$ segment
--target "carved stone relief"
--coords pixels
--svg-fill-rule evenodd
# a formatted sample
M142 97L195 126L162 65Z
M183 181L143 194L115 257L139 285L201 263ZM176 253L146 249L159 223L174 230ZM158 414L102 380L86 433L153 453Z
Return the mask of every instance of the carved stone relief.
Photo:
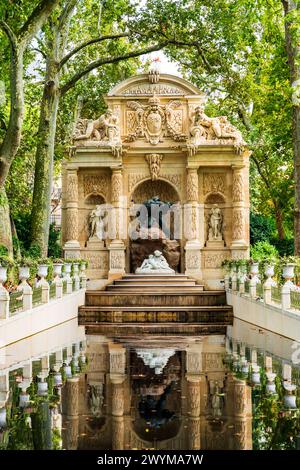
M186 139L185 135L181 134L181 130L177 130L181 124L180 114L178 113L174 116L174 111L181 106L181 102L177 100L172 100L166 105L161 105L159 97L154 94L148 101L148 105L144 105L137 101L127 101L127 107L135 112L135 117L134 121L135 127L133 131L129 133L126 140L130 142L142 137L145 137L150 144L155 145L162 141L163 135L168 135L177 141L182 141ZM132 117L130 122L133 123Z
M73 240L77 240L78 236L78 213L77 208L68 208L66 214L66 240L68 241Z
M219 370L223 370L224 366L223 363L223 355L218 353L204 353L203 356L204 366L204 370L209 371Z
M185 95L188 93L186 91L178 87L161 83L157 84L148 84L144 83L146 84L135 85L126 89L122 93L123 96L138 95L136 96L143 95L172 95L176 96Z
M196 170L188 170L187 177L187 185L186 189L187 195L187 200L190 201L198 201L198 175Z
M149 166L149 170L150 172L151 178L153 181L158 179L160 173L161 165L161 164L163 157L161 154L157 154L153 153L155 154L146 154L145 158Z
M244 211L241 209L234 209L233 211L232 224L232 236L233 240L237 240L244 239Z
M67 176L67 197L69 201L76 201L77 203L78 197L78 180L77 173L71 173L69 172Z
M243 201L244 187L243 177L242 173L234 173L233 180L232 194L232 198L233 202L239 202Z
M204 256L204 267L207 268L220 268L222 264L223 261L229 257L229 253L225 254L218 254L217 252L215 253L205 253Z
M211 174L204 174L204 195L205 195L211 192L219 192L223 194L225 194L225 186L226 188L225 181L225 175L223 174L213 173Z
M112 251L110 254L110 269L124 269L124 252L120 251L121 252L116 251Z
M194 251L186 251L186 255L185 259L186 263L186 269L194 270L199 269L200 269L201 265L200 252Z
M89 194L97 193L102 194L107 198L109 183L109 179L108 175L85 175L83 179L83 183L84 195L85 196Z
M113 171L111 181L111 196L112 202L116 202L119 201L122 196L123 178L121 171L117 170L119 171Z
M107 250L97 252L96 250L90 251L82 250L81 253L81 257L86 260L88 261L88 268L91 269L98 269L96 270L107 272L108 270L108 251L105 251Z

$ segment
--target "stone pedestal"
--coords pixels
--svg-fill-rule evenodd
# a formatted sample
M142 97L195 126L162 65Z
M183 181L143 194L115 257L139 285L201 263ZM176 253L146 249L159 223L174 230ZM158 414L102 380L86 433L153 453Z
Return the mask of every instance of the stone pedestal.
M108 248L109 252L109 277L112 278L121 276L125 274L125 246L122 240L113 240Z
M94 236L95 237L92 237L88 240L86 245L87 249L96 250L102 249L105 248L105 244L103 240L101 240L98 238Z
M202 278L201 261L201 245L199 241L190 241L186 243L185 250L185 274L201 279Z

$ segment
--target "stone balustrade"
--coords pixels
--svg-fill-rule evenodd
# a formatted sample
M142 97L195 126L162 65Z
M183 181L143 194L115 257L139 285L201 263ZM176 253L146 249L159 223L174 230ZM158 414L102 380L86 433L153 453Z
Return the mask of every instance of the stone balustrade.
M15 290L9 292L3 284L6 280L6 272L0 276L0 323L22 312L28 311L35 307L49 303L55 299L60 299L65 296L81 289L86 289L87 278L85 272L85 266L81 266L79 272L79 264L74 262L72 271L72 263L64 263L59 266L54 264L54 270L52 279L47 278L48 271L48 267L43 266L39 266L38 273L40 279L36 281L34 286L31 286L28 281L29 277L29 268L19 268L19 278L21 282ZM62 272L62 267L65 270Z
M295 274L294 269L295 265L291 263L283 266L281 272L277 272L277 279L284 279L284 282L278 282L274 277L274 264L267 264L262 268L258 263L254 263L240 266L238 261L235 265L233 260L231 268L225 273L224 280L225 290L230 292L237 293L268 305L274 305L279 306L284 310L288 310L292 309L296 310L300 310L300 287L293 282Z

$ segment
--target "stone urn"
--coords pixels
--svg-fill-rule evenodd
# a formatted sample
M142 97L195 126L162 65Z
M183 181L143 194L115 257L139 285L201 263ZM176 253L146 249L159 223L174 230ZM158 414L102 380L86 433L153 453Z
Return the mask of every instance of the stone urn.
M62 271L63 263L56 263L54 264L53 265L53 272L55 277L61 277Z
M272 278L274 275L274 266L273 264L269 264L265 266L265 270L264 272L267 278Z
M37 394L39 396L43 396L47 395L48 391L48 383L45 381L41 381L37 383L38 387Z
M243 362L242 360L242 365L241 372L246 375L248 374L249 370L249 365L247 361L248 360L244 360Z
M285 408L290 409L297 409L296 398L296 396L295 395L287 394L285 396L284 394L283 400Z
M70 378L72 378L72 370L70 365L65 365L63 368L67 379Z
M276 387L275 382L276 374L272 372L268 372L266 373L267 379L266 389L267 393L272 394L276 393Z
M74 275L78 276L79 270L79 263L73 263L73 265Z
M57 387L61 387L63 384L62 378L62 374L59 372L58 372L54 374L54 385Z
M6 282L7 278L7 267L2 267L0 264L0 286L4 283Z
M6 427L6 409L7 408L4 407L0 408L0 429Z
M21 282L24 282L28 280L30 276L30 268L27 266L20 266L19 269L19 278Z
M252 365L252 369L251 380L254 386L255 385L260 385L261 381L260 373L258 365Z
M72 263L65 263L64 265L64 269L65 277L69 278L71 273Z
M259 263L257 262L255 262L250 265L250 272L251 276L255 277L256 276L259 274Z
M20 408L24 408L29 404L30 400L30 395L25 392L21 392L19 396L19 406Z
M46 264L40 264L38 267L38 275L42 278L43 278L47 277L48 271L48 265Z
M290 281L292 280L294 276L294 272L295 264L291 263L289 263L284 266L283 265L283 270L282 275L285 280L286 281Z

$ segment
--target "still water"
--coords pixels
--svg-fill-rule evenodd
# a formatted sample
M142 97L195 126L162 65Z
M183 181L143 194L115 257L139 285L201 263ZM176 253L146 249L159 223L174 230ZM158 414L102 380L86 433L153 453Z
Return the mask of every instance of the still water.
M0 449L163 449L168 450L195 449L299 449L300 422L299 371L300 354L296 343L238 320L221 335L169 337L162 336L109 338L97 335L85 336L83 327L78 327L74 320L0 350Z

